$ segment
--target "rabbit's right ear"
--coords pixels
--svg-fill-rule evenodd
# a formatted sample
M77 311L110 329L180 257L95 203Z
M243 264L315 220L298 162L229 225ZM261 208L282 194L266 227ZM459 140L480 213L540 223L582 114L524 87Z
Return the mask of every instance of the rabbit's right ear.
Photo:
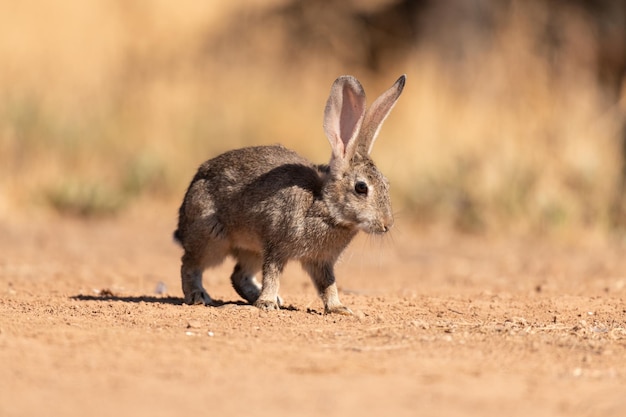
M356 142L365 113L366 101L365 93L360 83L353 76L341 76L333 83L325 109L324 124L324 130L332 148L332 156L330 164L331 170L336 170L346 166L356 151Z
M366 154L370 154L373 144L377 137L382 124L389 114L397 101L404 87L406 80L406 75L401 75L394 85L374 101L364 118L359 145L359 150Z

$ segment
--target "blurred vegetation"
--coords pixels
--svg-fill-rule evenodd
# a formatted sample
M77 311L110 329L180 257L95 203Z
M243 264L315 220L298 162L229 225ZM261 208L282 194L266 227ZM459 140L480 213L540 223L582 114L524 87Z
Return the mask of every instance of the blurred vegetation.
M377 0L340 2L281 0L244 2L142 1L65 0L57 3L0 0L0 191L0 214L38 204L78 216L113 215L144 199L171 203L181 198L199 163L227 149L254 144L284 143L316 162L324 162L331 154L321 126L324 103L332 81L340 74L356 75L372 99L404 72L408 78L406 90L384 127L372 154L392 183L394 203L401 219L422 224L447 224L464 231L516 231L538 233L565 230L615 230L616 220L622 218L624 109L623 76L626 12L619 2L601 1L595 10L587 2L465 1L409 1Z

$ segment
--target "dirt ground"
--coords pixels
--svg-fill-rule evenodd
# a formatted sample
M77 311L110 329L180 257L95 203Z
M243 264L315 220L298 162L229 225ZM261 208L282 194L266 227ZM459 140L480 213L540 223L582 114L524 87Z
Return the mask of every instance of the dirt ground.
M390 239L360 238L350 246L337 269L342 301L356 313L350 317L325 315L310 282L297 265L289 265L282 279L281 294L288 308L275 312L263 312L242 303L228 282L232 262L205 274L205 285L212 296L225 302L221 307L183 306L178 274L181 251L172 241L176 206L158 210L136 210L118 219L82 221L40 216L29 220L26 215L0 217L0 416L162 416L177 415L418 416L625 416L626 407L626 247L597 239L555 243L507 238L458 236L435 231L417 233L399 221Z

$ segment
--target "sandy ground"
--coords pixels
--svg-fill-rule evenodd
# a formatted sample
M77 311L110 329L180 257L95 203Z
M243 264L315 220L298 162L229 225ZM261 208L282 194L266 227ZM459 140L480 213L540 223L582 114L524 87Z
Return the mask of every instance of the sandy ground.
M342 301L356 312L352 317L325 315L309 280L295 263L286 269L280 290L288 309L267 313L243 304L228 283L232 262L205 274L205 285L212 296L226 302L222 307L183 306L178 276L180 249L171 241L176 206L166 211L131 213L117 220L82 221L43 217L27 221L24 217L0 219L0 416L167 416L171 415L356 416L624 416L626 411L626 248L595 240L558 244L525 240L456 236L438 232L416 233L399 223L390 239L359 239L352 244L337 269Z

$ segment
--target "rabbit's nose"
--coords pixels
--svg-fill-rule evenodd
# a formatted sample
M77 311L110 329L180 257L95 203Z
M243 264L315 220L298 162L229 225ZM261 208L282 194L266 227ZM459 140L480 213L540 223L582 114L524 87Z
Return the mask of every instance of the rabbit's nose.
M382 231L384 233L388 232L390 230L394 223L394 220L392 216L389 217L383 221L381 225Z

